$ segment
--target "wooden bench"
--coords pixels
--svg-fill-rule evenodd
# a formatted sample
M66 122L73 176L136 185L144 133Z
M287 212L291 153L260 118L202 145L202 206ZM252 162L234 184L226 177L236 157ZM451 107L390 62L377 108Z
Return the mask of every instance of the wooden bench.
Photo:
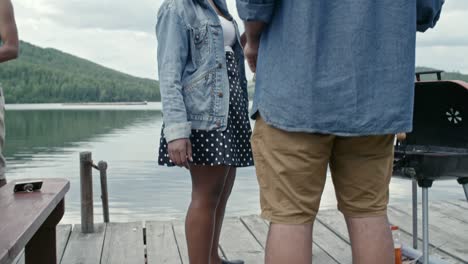
M13 193L15 182L11 182L0 189L0 264L10 264L21 251L25 248L25 264L52 264L57 263L56 250L56 227L63 216L64 212L64 198L70 187L69 181L62 179L44 179L42 188L40 191L29 193Z

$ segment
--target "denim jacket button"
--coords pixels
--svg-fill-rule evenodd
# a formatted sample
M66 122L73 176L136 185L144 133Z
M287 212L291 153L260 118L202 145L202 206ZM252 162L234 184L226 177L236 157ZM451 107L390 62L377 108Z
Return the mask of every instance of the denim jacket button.
M219 69L223 68L223 67L222 63L219 63L218 66Z
M219 92L218 95L219 98L221 98L225 95L221 92Z

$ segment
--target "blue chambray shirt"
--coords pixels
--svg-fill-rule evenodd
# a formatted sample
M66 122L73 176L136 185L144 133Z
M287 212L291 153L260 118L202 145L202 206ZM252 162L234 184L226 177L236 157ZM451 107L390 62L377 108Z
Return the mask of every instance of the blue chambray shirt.
M262 34L257 65L257 75L252 116L258 112L267 123L281 129L288 131L311 132L349 136L388 134L411 131L413 110L416 31L424 31L434 26L438 19L444 0L342 0L338 1L322 0L236 0L241 19L248 21L262 21L268 23Z

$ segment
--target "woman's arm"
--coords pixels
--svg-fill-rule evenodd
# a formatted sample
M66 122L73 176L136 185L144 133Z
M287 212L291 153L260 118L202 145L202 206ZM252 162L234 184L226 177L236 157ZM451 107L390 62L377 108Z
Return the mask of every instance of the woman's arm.
M0 38L4 44L0 48L0 63L17 58L19 49L19 42L17 29L15 21L13 7L10 0L0 0Z
M191 123L187 121L187 114L182 93L182 76L187 60L189 49L189 33L182 19L177 13L174 6L171 6L172 2L167 2L168 4L163 5L160 10L158 16L158 21L156 27L156 32L158 43L157 55L160 86L163 110L163 116L165 127L164 131L167 142L182 138L189 138L191 131Z
M157 54L160 86L163 110L164 130L164 135L168 143L168 150L171 160L178 166L184 166L188 168L188 160L192 160L191 145L189 138L191 133L191 123L188 121L187 114L182 92L182 75L187 61L189 50L189 33L185 23L175 9L172 2L166 2L160 9L158 16L158 21L156 27L156 33L158 41L158 50Z

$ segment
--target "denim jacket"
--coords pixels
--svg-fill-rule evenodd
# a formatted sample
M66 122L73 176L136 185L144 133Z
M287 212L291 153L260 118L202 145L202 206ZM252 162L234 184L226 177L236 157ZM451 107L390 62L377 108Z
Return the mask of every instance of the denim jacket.
M164 135L168 142L182 138L189 138L192 129L209 130L226 130L229 105L229 83L227 71L223 32L218 15L207 0L166 0L159 9L156 27L156 33L158 41L158 50L157 54L164 126ZM245 72L243 51L240 42L240 37L237 25L228 11L225 0L214 0L222 13L235 23L237 40L233 48L240 72L242 89L247 93L247 82L245 78Z

